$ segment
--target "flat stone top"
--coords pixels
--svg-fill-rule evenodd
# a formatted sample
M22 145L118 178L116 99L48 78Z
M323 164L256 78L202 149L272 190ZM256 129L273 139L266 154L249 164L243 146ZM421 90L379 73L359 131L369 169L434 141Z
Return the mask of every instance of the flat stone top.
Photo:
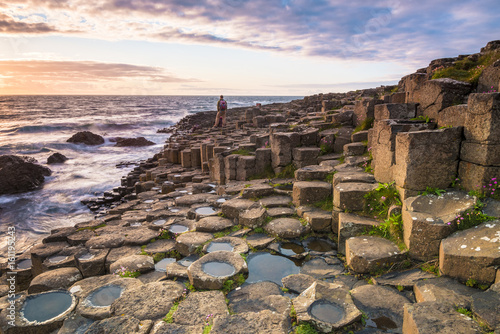
M340 183L354 182L361 183L374 183L375 179L373 175L371 174L359 171L349 172L350 171L346 171L342 172L338 172L334 175L333 180L334 187Z
M411 287L419 281L435 278L436 276L427 272L417 269L409 270L400 272L391 272L378 277L374 277L373 280L376 284L381 285L400 286L407 287Z
M259 204L266 207L270 208L275 207L288 207L292 201L292 198L288 196L269 196L271 197L266 197L259 200Z
M401 252L398 247L394 243L389 240L383 238L372 236L361 236L357 237L352 237L346 240L346 248L348 247L350 252L357 256L361 256L366 259L376 259L394 255L401 254Z
M319 188L326 188L331 189L332 185L332 184L328 182L318 181L298 181L293 184L294 189L295 188L312 188L310 187Z
M353 191L357 191L368 192L373 190L377 188L377 184L368 183L352 182L345 182L337 184L334 188L335 190L340 191L344 191L348 192Z
M441 243L442 251L447 255L471 257L478 257L500 259L500 220L496 220L483 223L475 227L465 230L457 232L445 239Z
M476 197L470 196L466 192L455 191L445 193L440 196L432 195L420 195L415 197L411 197L405 200L405 206L408 211L427 213L430 215L437 217L441 217L449 215L455 215L468 209L472 208L476 201Z

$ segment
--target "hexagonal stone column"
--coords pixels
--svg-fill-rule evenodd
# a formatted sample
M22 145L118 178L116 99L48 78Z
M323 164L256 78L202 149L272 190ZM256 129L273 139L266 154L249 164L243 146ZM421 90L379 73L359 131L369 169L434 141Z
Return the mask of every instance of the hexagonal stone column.
M299 206L303 205L312 204L323 200L331 196L332 192L332 184L327 182L315 181L301 181L293 183L293 202L295 206Z

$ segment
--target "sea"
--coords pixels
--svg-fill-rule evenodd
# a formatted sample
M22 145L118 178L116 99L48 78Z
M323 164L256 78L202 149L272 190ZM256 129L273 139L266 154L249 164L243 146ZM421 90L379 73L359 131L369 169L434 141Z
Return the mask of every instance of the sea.
M7 233L9 227L15 227L16 251L20 253L37 242L55 228L69 226L93 219L95 215L80 201L87 198L97 196L120 185L120 179L141 162L159 152L170 135L156 131L171 126L188 114L216 109L217 96L36 96L0 96L0 155L9 154L33 157L42 165L46 165L48 157L57 151L69 158L64 164L47 165L52 171L52 175L46 178L42 189L25 193L10 195L0 195L0 257L6 257ZM252 106L258 103L265 104L289 102L304 97L296 96L224 96L230 108ZM90 131L105 137L105 143L97 146L89 146L65 142L78 131ZM140 136L154 142L154 146L140 147L117 147L109 140L115 137L136 137Z

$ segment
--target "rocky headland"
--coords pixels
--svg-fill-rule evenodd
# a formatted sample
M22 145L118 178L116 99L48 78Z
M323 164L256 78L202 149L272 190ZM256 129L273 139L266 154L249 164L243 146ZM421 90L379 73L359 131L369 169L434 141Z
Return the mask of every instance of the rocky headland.
M287 103L228 110L225 128L212 128L215 111L189 115L172 128L160 130L172 133L162 151L122 178L122 186L88 202L97 219L55 230L38 245L10 262L3 263L0 290L0 332L5 333L331 333L491 333L500 331L500 192L497 181L500 177L500 41L493 41L476 54L435 60L427 67L402 78L398 85L341 93L320 94ZM83 137L91 145L102 142L87 133Z

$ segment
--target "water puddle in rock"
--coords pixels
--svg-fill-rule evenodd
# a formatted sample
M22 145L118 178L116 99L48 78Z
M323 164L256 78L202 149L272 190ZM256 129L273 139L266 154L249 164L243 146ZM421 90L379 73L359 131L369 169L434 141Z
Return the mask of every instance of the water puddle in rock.
M123 287L116 285L109 285L103 287L96 290L90 295L87 298L91 305L95 307L106 307L111 305L116 299L120 297L123 291Z
M150 199L148 200L146 200L142 203L149 204L150 204L154 202L154 200Z
M322 252L328 252L333 250L333 247L331 243L327 241L318 239L316 239L307 243L307 248L313 251Z
M56 317L69 309L72 304L72 297L68 292L56 291L34 296L35 297L28 297L24 304L22 313L23 313L25 319L31 322L34 321L43 322Z
M155 264L155 270L159 272L166 272L166 269L167 265L172 263L176 262L176 259L174 258L165 258Z
M196 209L195 208L195 212L198 214L203 215L209 215L214 213L217 211L212 207L200 207Z
M134 222L136 223L132 223L131 222L130 227L138 227L142 225L142 223L138 222Z
M197 255L191 255L189 256L184 258L178 261L178 263L185 267L189 267L192 263L199 259L199 256Z
M226 199L224 198L220 198L215 201L218 203L222 203L226 202Z
M179 212L181 210L179 209L173 208L168 210L170 210L170 212L175 213Z
M235 268L231 265L227 263L221 262L217 262L213 261L215 262L209 262L202 264L202 271L212 276L217 277L225 277L233 275L235 272Z
M87 253L78 257L78 260L83 261L85 261L93 259L96 256L93 254Z
M179 193L186 193L189 191L185 190L180 190Z
M217 187L216 186L215 184L209 184L207 185L213 188Z
M160 226L165 224L166 222L166 220L163 219L157 220L151 223L154 225Z
M208 253L216 251L231 251L231 253L234 249L234 247L228 242L211 242L207 248L207 251Z
M290 243L284 243L280 245L280 253L286 256L292 256L303 253L306 250L302 246L295 243Z
M20 270L28 269L31 268L32 264L32 263L31 259L27 259L20 261L17 265L17 269Z
M188 231L189 229L189 228L183 225L177 224L172 224L168 229L170 232L178 234L179 233L183 233Z
M313 303L310 308L309 313L316 318L322 321L329 323L335 323L341 320L344 316L344 311L341 307L334 304L319 300Z
M59 263L67 259L69 257L67 256L53 256L48 259L50 263L57 264L55 263Z
M377 329L387 330L394 329L398 327L396 323L392 320L389 318L385 316L381 316L381 317L369 319L366 320L366 326L368 327L379 328Z
M248 258L248 264L249 276L245 283L254 283L264 281L271 281L281 286L282 284L281 279L292 274L298 274L300 270L300 267L290 260L285 257L264 252L251 254Z

